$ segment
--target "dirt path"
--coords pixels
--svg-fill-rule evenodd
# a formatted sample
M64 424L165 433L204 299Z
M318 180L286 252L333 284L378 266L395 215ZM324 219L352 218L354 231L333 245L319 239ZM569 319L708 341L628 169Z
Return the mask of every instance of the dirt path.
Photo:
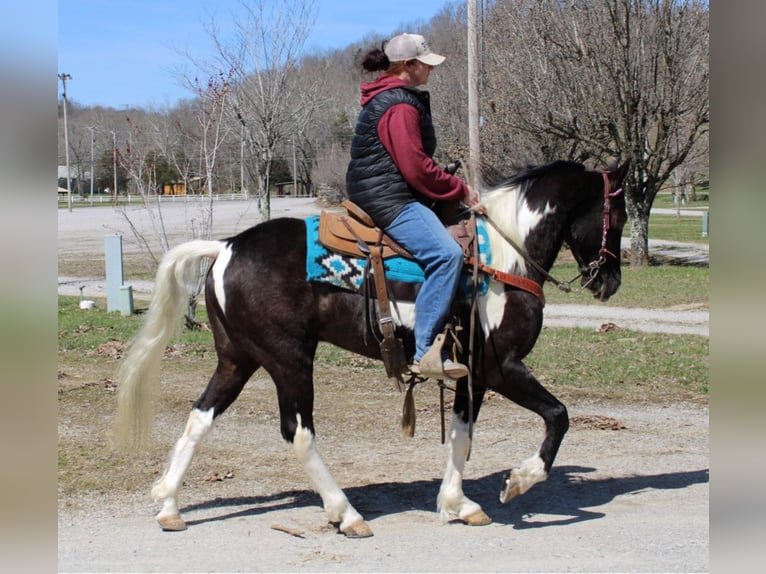
M352 502L365 516L376 536L362 540L346 539L327 524L318 497L309 490L304 475L279 437L274 423L263 427L242 415L243 409L224 415L187 477L181 505L190 529L180 533L161 532L153 518L158 509L146 492L140 495L115 492L59 503L59 569L63 572L414 572L708 572L708 409L692 406L569 405L573 423L549 480L504 506L497 501L504 471L531 454L540 438L541 427L535 417L497 398L488 403L476 432L473 453L466 470L465 492L481 504L495 522L482 528L444 522L434 511L445 451L439 443L437 414L421 415L415 439L401 439L393 421L389 428L370 427L362 417L356 426L335 429L329 420L320 429L320 449ZM234 440L248 454L252 464L236 468L233 478L212 482L203 479L214 469L225 471L235 463L217 452ZM597 423L612 418L626 427L621 430L590 428ZM300 534L300 538L276 529L275 525ZM180 425L165 440L171 441L181 429Z

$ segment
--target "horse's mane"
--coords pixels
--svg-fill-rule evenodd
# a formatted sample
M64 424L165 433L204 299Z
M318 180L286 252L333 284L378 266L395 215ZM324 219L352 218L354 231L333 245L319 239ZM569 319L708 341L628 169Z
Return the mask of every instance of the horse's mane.
M518 169L515 174L505 178L494 184L483 193L483 203L490 213L502 213L502 221L503 231L519 243L523 242L528 229L518 227L519 222L518 217L519 210L523 209L524 197L534 182L542 176L584 172L586 168L583 164L571 161L559 160L540 165L529 164ZM498 246L497 251L493 251L493 261L496 257L498 262L504 269L514 269L521 272L525 269L525 263L520 257L516 249L511 248L506 241L499 241L493 242L490 238L490 244Z
M507 177L497 184L497 187L505 187L524 183L524 182L536 179L545 175L585 171L585 166L581 163L573 161L557 160L548 163L539 165L529 164L519 167L513 175Z

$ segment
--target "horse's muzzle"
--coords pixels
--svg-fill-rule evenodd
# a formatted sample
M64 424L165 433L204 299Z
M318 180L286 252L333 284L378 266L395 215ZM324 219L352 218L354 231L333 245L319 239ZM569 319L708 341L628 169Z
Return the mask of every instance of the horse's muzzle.
M619 270L615 270L600 268L595 277L589 276L586 272L581 280L581 285L593 293L593 296L601 301L606 301L617 292L621 284L621 274Z

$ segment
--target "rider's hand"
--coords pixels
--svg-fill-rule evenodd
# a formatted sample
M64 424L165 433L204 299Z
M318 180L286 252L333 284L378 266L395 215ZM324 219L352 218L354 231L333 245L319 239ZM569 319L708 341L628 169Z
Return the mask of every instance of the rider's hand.
M467 192L463 200L463 202L475 212L481 214L486 214L486 209L481 203L481 198L479 194L473 187L466 183Z

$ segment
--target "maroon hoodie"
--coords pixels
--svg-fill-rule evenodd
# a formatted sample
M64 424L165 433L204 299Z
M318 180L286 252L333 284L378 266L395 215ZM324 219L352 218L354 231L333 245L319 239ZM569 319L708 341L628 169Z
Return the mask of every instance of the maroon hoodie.
M409 185L427 197L440 201L463 199L467 193L466 184L459 178L447 173L441 168L425 153L422 143L419 112L414 106L403 103L392 106L386 111L379 121L377 129L378 136L405 180ZM361 85L361 105L363 106L379 93L393 88L406 87L406 83L398 77L389 75L381 75L375 80Z

